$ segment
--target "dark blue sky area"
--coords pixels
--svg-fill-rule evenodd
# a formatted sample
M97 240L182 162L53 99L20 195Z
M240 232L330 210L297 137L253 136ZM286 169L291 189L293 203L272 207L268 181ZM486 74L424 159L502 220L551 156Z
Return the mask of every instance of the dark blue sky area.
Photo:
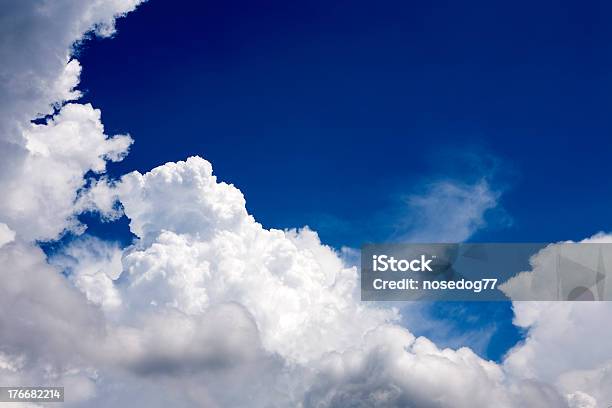
M82 88L88 92L85 98L101 109L108 132L129 132L137 141L126 161L111 168L116 175L135 168L144 171L165 162L199 154L211 161L221 179L235 183L245 194L250 211L267 226L285 227L311 224L331 245L358 245L365 240L384 239L386 232L369 223L373 213L383 213L398 202L398 195L410 193L424 178L449 176L462 179L462 165L453 166L454 158L474 149L490 153L512 167L514 175L501 203L514 221L511 228L481 233L480 239L499 241L543 241L584 237L612 225L612 185L609 181L612 125L610 119L612 87L610 8L598 2L373 2L201 1L150 1L119 23L116 39L89 41L79 57L83 64Z
M125 161L110 167L114 176L136 169L144 172L157 165L198 154L211 161L219 178L236 184L245 194L250 212L267 227L313 226L327 244L359 247L363 242L387 239L404 196L420 189L425 182L444 177L469 182L490 172L486 157L493 156L498 169L492 179L494 188L506 189L500 204L513 223L496 223L475 235L474 240L538 242L581 238L612 227L611 138L612 52L611 7L603 2L561 1L470 1L384 2L336 1L151 1L119 23L116 39L88 41L80 52L85 99L101 110L108 133L129 132L137 142ZM430 310L432 320L449 314L450 331L471 331L498 326L486 355L498 359L520 336L512 324L509 305L465 305L452 309L471 312L451 313L446 305Z
M88 92L85 98L101 109L108 132L129 132L137 141L126 161L111 168L114 175L135 169L143 171L160 164L198 154L210 160L221 179L235 183L246 195L249 210L267 226L286 227L307 224L320 231L325 241L337 246L383 239L387 233L371 215L385 213L427 178L475 176L459 158L474 150L495 155L513 171L502 205L515 222L508 228L481 232L477 239L496 241L540 241L582 238L612 225L612 185L609 181L612 125L610 119L612 90L610 8L599 2L450 2L265 1L257 2L221 1L165 2L152 0L119 22L116 39L88 41L79 58L83 64L82 88Z

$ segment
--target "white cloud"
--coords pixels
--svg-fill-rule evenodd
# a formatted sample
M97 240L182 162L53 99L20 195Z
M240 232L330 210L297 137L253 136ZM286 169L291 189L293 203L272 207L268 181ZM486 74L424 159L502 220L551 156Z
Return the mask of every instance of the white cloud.
M544 306L515 303L516 323L530 329L526 342L513 350L502 365L483 360L467 348L441 350L425 338L416 339L409 332L394 323L396 316L388 310L377 310L360 302L355 292L357 277L354 269L344 266L340 255L320 243L314 232L265 230L244 210L244 198L233 186L216 182L208 163L198 158L191 158L185 162L169 163L144 175L132 173L117 185L117 193L132 221L133 231L143 239L124 256L125 281L121 284L122 297L130 302L130 310L147 315L176 310L195 320L212 308L229 303L241 305L252 317L263 352L259 357L264 360L277 356L286 363L269 365L268 374L275 380L282 376L279 367L289 364L294 368L283 372L289 384L290 395L258 397L271 404L283 400L282 406L403 406L411 403L418 407L472 407L496 405L502 407L537 406L541 407L592 406L594 399L601 404L606 400L608 387L601 387L606 371L599 364L610 359L610 348L601 339L610 336L600 324L612 311L603 303L592 303L583 307L568 303ZM208 389L206 396L212 403L225 401L225 396ZM189 224L179 215L183 206L193 222ZM599 334L584 341L584 333ZM232 400L232 405L241 406L247 402ZM553 364L547 356L552 352L556 356ZM189 367L187 354L183 363ZM575 337L567 334L574 329Z
M118 193L125 208L126 215L130 218L130 228L136 235L148 241L158 235L164 228L179 233L188 233L194 235L211 235L220 230L238 231L251 220L246 211L244 198L241 192L231 185L221 182L216 184L216 176L212 176L212 166L206 161L199 158L191 158L187 162L171 163L156 168L144 175L136 172L124 176ZM177 202L177 196L182 200Z
M243 195L234 186L216 181L209 163L198 157L158 167L145 174L129 173L114 187L101 181L79 196L87 171L104 172L106 160L121 160L132 140L127 136L106 137L98 111L87 105L67 104L43 125L31 125L30 120L78 97L79 63L69 60L71 46L93 27L99 35L111 35L115 17L134 9L138 0L56 1L50 2L18 1L3 4L0 52L0 91L5 96L0 103L0 189L4 194L0 207L0 310L0 383L20 385L47 384L67 386L68 403L77 406L209 406L344 407L348 406L497 407L584 407L608 398L607 373L608 349L589 337L588 351L557 359L551 368L544 358L549 350L574 347L581 336L567 336L559 343L552 337L577 328L582 335L596 333L596 323L611 313L603 307L588 310L539 307L523 312L517 307L517 323L529 326L530 336L525 344L514 349L503 366L482 359L468 349L440 349L426 338L416 338L398 323L398 311L360 302L357 290L357 271L308 229L285 231L265 229L247 213ZM497 196L484 181L473 185L438 184L409 204L431 220L440 212L453 216L414 236L425 241L429 235L457 242L483 224L482 214L496 204ZM63 249L51 265L31 240L56 238L64 229L79 229L74 215L96 203L105 213L116 216L115 197L121 201L138 241L125 251L98 240L84 238Z
M517 324L527 324L528 332L526 340L510 351L504 363L506 370L514 375L520 375L530 378L537 378L555 385L563 393L569 396L575 406L580 401L597 400L597 406L608 406L612 398L612 351L607 340L612 334L609 325L605 324L612 314L612 307L609 302L513 302Z
M255 317L265 346L287 358L299 361L350 345L365 329L382 321L381 316L392 317L388 312L366 309L354 301L357 277L356 268L346 268L332 249L321 245L316 234L309 230L295 231L266 230L246 213L243 195L234 186L217 182L209 163L194 156L185 162L169 163L143 175L135 173L125 176L118 186L119 196L131 223L132 231L144 240L123 258L131 307L139 309L168 306L190 315L198 315L217 303L237 302L245 306Z
M605 323L612 315L612 304L608 302L573 302L519 301L523 299L547 299L555 295L557 279L554 267L556 254L555 249L564 243L550 245L532 257L530 261L532 270L524 272L503 285L502 289L514 300L513 305L515 316L514 323L518 326L527 329L527 338L509 352L504 362L507 372L531 378L537 378L555 385L567 396L571 407L608 406L612 400L612 377L609 373L612 366L612 349L606 339L612 337L612 328ZM612 236L599 233L581 243L612 243ZM594 263L591 267L596 268L597 258L592 256L587 260ZM592 400L597 402L594 406Z
M72 100L81 94L73 89L77 85L80 67L77 61L68 64L73 45L82 39L85 33L94 30L96 35L107 36L114 34L114 19L134 9L141 0L59 0L43 2L32 0L4 1L2 7L3 11L0 27L0 36L3 40L0 44L0 92L3 96L0 102L0 140L24 147L21 133L30 120L39 116L52 113L52 108L63 101Z
M101 386L88 393L90 383L111 384L112 396L123 396L114 406L134 404L132 387L145 387L153 396L157 389L182 395L173 400L174 405L189 406L203 400L207 406L296 406L313 407L376 406L459 407L488 407L493 400L500 407L538 406L555 407L567 405L555 389L536 380L521 381L521 376L508 376L503 366L483 360L467 348L440 350L426 338L417 338L395 323L398 317L393 310L376 308L358 301L356 268L345 266L338 253L320 243L316 233L307 229L292 231L266 230L245 211L243 195L233 186L217 182L207 161L193 157L185 162L169 163L146 174L131 173L114 187L140 240L122 256L122 275L112 283L122 304L115 310L102 313L87 285L79 287L86 295L79 298L80 291L68 287L56 270L53 279L64 282L59 295L45 301L45 309L52 311L61 298L77 299L81 306L60 303L86 313L76 323L50 334L49 338L78 338L78 348L68 357L56 351L54 365L62 367L71 360L75 383L83 384L83 406L107 406L111 391ZM75 276L101 276L100 265L115 265L113 251L95 249L101 242L76 243L64 251L75 259L84 259ZM49 353L67 346L45 341L43 346L32 337L29 344L13 340L10 358L24 357L27 362L42 346ZM67 369L56 369L55 382L68 384ZM45 318L34 311L25 311L32 319ZM54 310L60 316L70 316L71 310ZM187 224L182 208L192 222ZM21 334L25 330L17 326L15 332ZM105 277L117 277L114 271Z
M163 316L179 312L195 321L220 305L237 304L251 317L262 349L258 359L280 359L281 364L269 366L267 375L276 380L281 376L292 385L280 400L274 392L263 400L269 405L284 401L280 406L401 406L411 401L419 407L438 406L470 407L487 406L494 400L498 406L563 406L562 397L549 386L533 381L526 382L507 376L502 367L482 359L468 349L440 350L427 339L417 339L395 323L398 316L391 309L378 309L358 301L356 268L344 266L340 254L321 244L315 233L307 229L296 231L266 230L245 211L243 195L233 186L217 182L209 163L195 156L184 162L168 163L145 174L133 173L125 176L115 189L131 222L132 231L142 239L123 258L124 275L119 285L126 308L125 324L131 320L135 344L141 344L141 331L148 331L149 324L134 326L135 316ZM149 375L165 365L140 362L135 366L152 368L135 370L138 375ZM182 336L167 335L171 338L160 343L166 352L176 356L174 343ZM227 398L199 384L198 389L217 404ZM186 351L173 364L189 366L192 358ZM249 405L246 401L232 401L235 406Z
M0 288L0 308L3 312L0 316L0 358L5 363L0 363L0 383L12 385L48 384L62 381L66 378L77 375L73 368L82 366L84 371L91 362L95 344L104 332L104 316L99 310L88 305L82 295L70 285L56 269L46 263L45 255L39 248L20 242L13 242L0 248L0 278L3 283Z
M83 186L83 175L89 170L103 172L105 160L119 160L130 144L130 139L125 136L110 138L104 135L99 112L88 105L67 105L45 125L32 125L31 120L52 113L65 102L79 98L80 92L74 89L78 82L81 69L78 61L69 59L72 48L91 29L98 35L109 36L114 32L114 19L136 8L140 0L62 0L42 2L31 0L3 2L0 29L0 62L0 95L0 188L3 198L0 204L0 220L25 240L56 238L64 229L74 229L79 227L75 221L73 205L77 190Z
M88 305L84 297L56 269L48 264L42 251L28 242L37 239L53 239L65 229L79 228L72 215L79 210L73 206L78 191L84 184L83 175L90 170L100 172L104 170L106 160L118 160L127 150L131 139L124 136L109 138L104 135L99 112L88 105L61 105L80 96L80 92L75 90L81 69L78 61L69 59L73 44L81 40L86 32L94 29L98 35L112 35L115 18L133 9L139 1L127 0L68 0L46 1L25 0L2 2L0 20L0 134L0 273L3 283L0 291L0 380L2 384L22 385L64 383L73 390L67 394L68 402L92 398L94 372L88 367L95 360L95 344L105 331L104 315L96 308ZM29 121L53 113L57 108L60 112L43 125L33 125Z
M587 394L582 392L578 391L568 395L568 402L570 408L597 408L597 404L596 400Z
M67 104L45 125L31 125L22 132L26 142L24 155L11 171L10 177L0 177L0 188L3 192L3 198L0 202L0 219L7 224L25 240L54 239L66 229L78 231L79 225L75 217L77 193L85 184L84 175L89 171L104 172L107 160L120 160L132 142L128 136L116 136L109 138L104 134L99 110L93 109L91 105Z
M50 259L50 263L56 266L66 273L77 289L84 293L88 301L99 306L107 312L111 312L121 306L121 300L113 281L117 279L123 270L121 260L123 253L122 249L116 244L103 241L96 238L86 236L78 239L63 248Z
M399 218L395 240L407 242L446 242L451 243L464 242L480 230L486 228L485 215L492 210L497 210L499 215L504 213L498 205L503 191L492 187L488 179L494 173L498 160L489 156L491 162L487 165L479 159L470 158L469 164L476 165L478 171L486 175L471 183L448 179L438 180L426 184L420 191L409 196L405 201L406 207L401 210L406 215ZM469 331L463 328L460 334L454 333L456 324L450 316L446 321L433 317L430 312L431 305L426 303L412 302L403 302L401 311L403 323L416 332L433 334L437 341L446 345L459 347L468 345L474 350L482 353L486 349L495 330L495 323L487 327Z
M15 236L15 232L10 229L6 224L2 223L0 223L0 248L6 244L11 242L14 241Z
M484 213L497 206L500 192L493 190L485 178L473 184L468 184L451 181L440 181L430 184L423 193L410 195L407 200L407 218L399 233L402 239L414 242L463 242L477 230L485 225Z

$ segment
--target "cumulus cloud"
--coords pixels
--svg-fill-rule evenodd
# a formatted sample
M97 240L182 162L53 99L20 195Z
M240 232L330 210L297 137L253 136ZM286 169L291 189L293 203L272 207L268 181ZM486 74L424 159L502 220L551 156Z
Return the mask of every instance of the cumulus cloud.
M102 178L86 190L83 176L91 171L103 174L107 161L121 160L132 141L127 135L105 136L99 112L89 105L64 104L78 97L79 62L70 59L70 48L91 30L102 36L112 35L114 19L136 7L138 0L56 1L50 2L21 1L3 4L0 85L4 98L0 105L0 188L4 193L0 208L0 309L0 383L16 385L65 385L69 405L82 406L332 407L399 406L428 407L589 407L608 399L609 350L590 339L590 350L561 358L552 365L541 358L550 350L574 347L579 335L567 336L568 329L594 334L596 323L611 312L601 305L589 309L515 306L516 322L531 331L527 341L513 350L502 366L479 357L469 348L441 349L426 338L417 338L399 324L399 311L360 302L357 289L358 273L333 249L321 243L314 230L266 230L246 210L244 196L233 185L217 181L210 163L198 157L166 164L143 174L133 171L114 184ZM429 218L442 211L452 215L450 225L439 223L418 238L426 240L430 233L450 241L461 240L483 223L482 214L496 204L497 194L483 181L472 185L438 184L409 203ZM117 215L120 202L138 239L126 249L87 236L77 239L48 259L33 240L57 238L64 230L80 231L75 214L95 206L111 218ZM565 336L566 342L556 343L552 335ZM30 119L53 114L34 125Z
M558 278L555 274L555 249L567 243L560 243L550 245L534 255L530 261L532 269L521 273L503 285L502 289L513 299L514 324L527 330L527 338L509 352L504 362L507 371L515 374L543 380L555 385L567 395L571 406L607 406L612 400L612 377L609 372L612 365L612 349L604 339L612 337L611 327L603 322L608 322L612 313L612 304L608 302L522 302L521 299L551 298L551 290L556 292ZM584 243L612 243L612 236L601 233L579 242ZM596 256L590 256L585 262L591 262L590 268L596 269L598 260ZM555 356L543 359L544 355Z
M89 302L101 307L105 311L110 312L118 308L121 304L121 300L113 281L117 279L123 270L121 260L123 253L122 249L116 244L103 241L94 237L84 236L70 243L52 256L50 263L58 267L68 278L86 297Z
M78 352L70 357L84 384L92 382L88 369L95 368L95 383L111 383L115 406L134 404L133 387L155 393L154 384L177 393L174 405L191 406L205 401L204 406L275 406L342 407L348 406L487 407L493 401L500 407L538 406L543 407L569 406L555 387L533 378L509 375L505 367L482 359L469 349L440 349L426 338L417 338L397 324L397 311L359 302L357 268L346 266L337 252L323 245L312 230L281 231L264 229L245 209L242 193L231 185L218 182L208 161L195 157L184 162L168 163L145 174L130 173L109 190L120 200L139 240L122 255L120 276L106 272L122 304L112 312L97 307L85 285L70 287L64 278L62 289L80 301L79 309L88 313L71 329L95 334L94 338L80 335ZM113 265L112 256L103 250L89 248L96 256L71 269L78 276L99 276L101 265ZM110 396L103 387L95 387L95 393L81 403L107 407ZM8 359L30 358L29 345L10 349ZM65 250L66 254L80 260L87 245L77 243ZM181 217L182 208L191 215L191 224ZM68 381L62 376L55 375L56 383ZM78 334L69 332L63 338L73 338ZM50 342L44 347L61 347ZM88 245L105 246L98 241Z
M0 223L0 247L4 246L4 245L13 241L15 237L15 232L10 229L6 224L2 223Z
M63 0L42 2L33 0L3 2L0 29L0 36L3 40L0 44L0 92L3 96L0 102L0 139L4 143L11 143L23 147L22 130L33 118L52 113L54 108L63 102L77 98L81 94L74 89L78 82L81 67L76 60L69 63L74 44L82 40L85 33L92 32L100 37L113 35L115 18L134 9L141 0L89 0L85 1Z
M114 193L123 205L133 231L140 239L123 257L123 274L117 283L126 308L123 324L131 324L136 345L150 325L138 321L145 316L164 316L177 313L195 321L212 309L229 304L239 305L251 318L256 329L252 334L261 344L258 360L268 362L267 375L272 379L285 378L290 393L267 395L266 404L285 406L416 406L420 407L449 406L461 407L488 406L494 400L498 406L564 406L567 402L551 387L535 380L523 381L507 376L502 367L482 359L467 348L457 350L439 349L426 338L416 338L397 324L398 315L393 309L379 308L360 302L356 290L358 279L356 268L345 266L339 253L321 244L316 234L308 229L290 231L266 230L245 211L243 195L234 186L218 182L209 163L197 156L184 162L168 163L145 174L135 172L125 176L114 188ZM136 374L164 371L174 372L173 365L192 367L191 362L198 360L188 346L179 347L183 352L172 351L178 337L167 333L170 351L162 351L180 359L171 364L138 363ZM209 400L218 403L225 398L208 389L206 395ZM248 406L248 401L232 401L237 406ZM189 214L189 224L183 214Z
M113 34L115 18L133 10L140 0L100 0L80 1L62 0L46 2L28 0L3 2L0 29L0 61L0 93L3 97L0 101L0 186L3 196L0 206L0 221L27 240L43 240L54 239L66 229L79 229L74 217L73 206L77 190L84 185L83 176L89 171L104 172L105 160L119 160L126 152L131 140L126 136L106 137L100 121L100 112L87 105L61 105L79 97L81 93L75 88L78 83L81 67L77 60L70 58L74 45L90 32L96 35L109 36ZM37 125L29 122L46 115L55 115Z
M608 397L600 385L608 367L598 368L602 358L609 359L609 347L599 340L610 336L599 328L601 320L612 311L603 304L590 304L591 310L579 310L572 303L545 306L515 302L516 324L530 329L527 340L512 351L501 365L482 359L469 349L440 349L426 338L417 338L397 324L398 314L391 309L380 309L360 302L356 293L357 275L355 268L346 266L340 254L321 244L315 232L307 229L291 231L266 230L246 211L242 194L234 186L217 181L208 162L195 156L184 162L168 163L144 174L133 172L107 190L122 203L138 241L122 255L122 275L113 281L122 301L121 312L107 323L107 334L102 337L105 370L99 374L116 380L115 369L128 370L126 385L159 383L182 391L185 406L204 400L208 406L243 406L256 405L322 407L369 406L462 407L495 406L588 407ZM581 353L574 350L583 333L598 333ZM559 356L568 348L572 354L552 361L542 357L556 349ZM238 398L236 391L249 388L249 397ZM130 391L117 384L113 391L129 395ZM251 387L253 380L268 393L257 392ZM566 335L569 328L576 328L576 338Z
M58 1L43 2L27 0L2 2L0 20L0 95L0 189L2 196L0 203L0 273L4 282L0 291L0 305L3 312L0 318L0 379L3 384L22 385L64 383L74 389L68 398L73 401L92 397L94 371L90 370L95 341L104 333L104 315L96 308L88 304L82 294L63 278L58 269L49 265L43 252L30 242L55 238L65 230L80 230L73 214L81 210L73 205L85 182L83 177L88 171L103 172L106 160L119 160L126 152L131 140L126 136L109 137L104 134L99 112L88 105L64 104L79 97L80 93L76 88L81 70L79 62L71 57L73 46L89 32L103 36L113 35L115 18L133 10L139 1L128 0Z
M189 406L203 400L206 406L298 406L311 407L378 406L461 407L488 406L492 400L500 406L563 406L562 397L551 387L533 380L527 382L507 376L502 366L482 359L468 349L439 349L426 338L417 338L396 323L399 317L393 309L379 308L359 302L357 268L346 266L338 252L321 244L316 234L309 229L286 231L264 229L245 209L243 196L234 186L218 182L208 161L195 157L183 162L169 163L145 174L131 173L110 189L121 201L139 240L121 256L121 274L117 277L116 249L102 242L85 238L74 242L53 263L67 271L68 278L63 280L65 289L82 304L78 307L94 316L72 327L97 334L92 339L80 336L76 365L82 382L89 384L88 368L96 367L96 382L111 382L113 393L124 397L113 405L133 404L132 387L153 387L162 384L182 395L174 403ZM96 387L86 404L106 405L104 387ZM9 358L32 355L28 346L11 350ZM106 298L121 300L114 310L103 307ZM104 285L92 285L84 278L106 279ZM183 207L191 216L191 224L179 216ZM67 379L57 374L55 380L64 383ZM112 287L112 296L104 295L105 289Z
M90 105L68 104L43 125L32 124L21 133L25 141L24 153L20 160L11 171L10 177L0 176L0 188L3 192L3 199L0 203L0 219L7 224L23 238L27 240L47 240L56 238L65 230L79 231L80 226L75 216L76 209L74 204L79 190L85 185L84 175L89 171L100 173L104 171L107 160L116 161L121 159L126 152L132 141L130 137L120 135L109 138L104 134L99 112Z
M3 283L0 288L0 344L0 383L14 386L49 385L60 383L74 385L74 390L71 399L76 399L78 395L88 397L93 386L90 379L92 372L90 368L96 354L96 343L104 334L104 317L99 309L89 306L84 297L53 267L47 264L45 255L38 247L20 242L12 242L0 248L0 277Z
M246 212L243 195L234 186L217 182L209 163L197 156L184 162L168 163L144 175L133 173L124 177L117 188L133 232L143 239L123 259L126 275L125 290L130 291L131 308L172 307L190 315L198 315L212 305L230 301L244 305L254 316L261 332L264 345L290 359L299 361L350 345L366 328L392 317L389 311L365 308L355 301L357 274L355 267L345 267L333 249L323 246L315 233L307 229L299 231L266 230Z

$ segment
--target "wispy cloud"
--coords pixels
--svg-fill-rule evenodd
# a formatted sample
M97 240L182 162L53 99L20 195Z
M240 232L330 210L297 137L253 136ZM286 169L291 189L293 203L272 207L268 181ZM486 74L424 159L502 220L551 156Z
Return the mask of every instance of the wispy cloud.
M473 184L451 181L439 181L426 185L422 192L410 195L405 201L405 218L401 219L396 234L401 241L423 242L462 242L469 238L478 230L486 226L485 213L497 206L502 192L494 190L486 179L482 179Z

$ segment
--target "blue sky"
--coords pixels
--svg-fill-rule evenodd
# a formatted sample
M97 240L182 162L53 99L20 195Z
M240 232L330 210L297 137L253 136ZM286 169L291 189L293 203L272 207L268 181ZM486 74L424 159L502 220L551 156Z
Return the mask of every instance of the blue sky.
M420 193L433 179L469 183L484 177L501 194L497 207L486 215L486 227L478 230L470 240L540 242L583 238L612 225L612 186L604 177L611 169L610 119L612 87L611 28L603 23L610 7L602 2L414 2L294 2L150 2L118 22L116 38L88 41L77 55L83 66L81 89L86 91L84 99L102 110L107 133L128 132L137 140L126 160L110 166L110 173L118 176L134 169L144 171L160 164L198 154L211 161L220 179L236 184L246 196L248 209L267 227L289 228L310 225L329 245L359 247L363 242L389 240L405 213L405 197ZM493 341L479 351L495 360L521 337L512 324L509 304L475 305L439 305L423 312L434 321L443 321L447 331L422 326L422 333L452 345L455 340L488 329ZM91 227L93 232L126 240L127 225L121 222L110 227Z

